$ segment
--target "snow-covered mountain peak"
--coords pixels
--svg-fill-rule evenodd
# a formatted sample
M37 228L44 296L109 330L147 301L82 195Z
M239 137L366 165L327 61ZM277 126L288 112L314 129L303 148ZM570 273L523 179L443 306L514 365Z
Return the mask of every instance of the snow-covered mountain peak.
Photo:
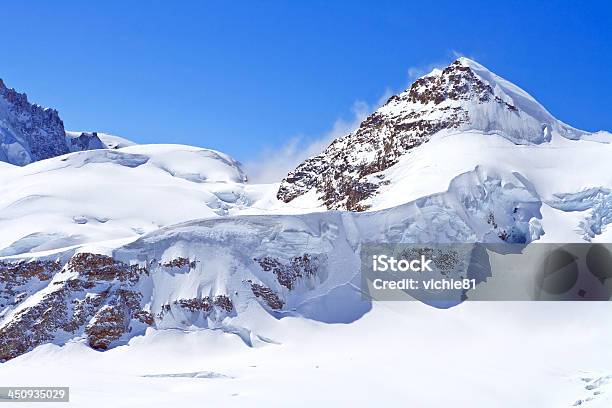
M355 131L334 141L324 152L303 162L282 181L277 196L280 201L288 202L313 191L321 203L330 209L366 210L369 206L364 202L376 193L380 186L390 183L385 178L385 171L399 162L404 155L439 134L470 132L500 136L517 145L539 145L549 142L554 138L579 139L591 134L573 128L557 120L540 104L524 90L493 73L477 62L461 57L443 69L438 69L418 79L406 90L389 98L385 104L365 119Z
M462 57L453 62L468 68L483 81L487 83L492 89L494 94L506 100L510 100L513 105L521 111L545 124L549 124L555 127L563 136L571 139L575 139L586 133L570 127L561 122L548 112L546 108L527 92L518 86L492 72L482 65L477 62L467 58Z
M546 111L546 109L541 105L530 95L525 91L516 85L497 75L478 62L465 57L460 57L454 61L451 65L459 65L468 68L480 78L488 83L493 88L500 87L504 92L513 97L517 96L537 105L540 110ZM521 105L519 102L517 105Z
M503 78L497 75L481 64L471 59L464 57L460 57L453 62L450 66L459 66L468 68L483 81L487 83L493 90L497 89L514 99L516 98L515 104L519 107L525 107L525 105L519 102L524 101L530 102L526 105L532 104L540 110L548 113L544 107L540 104L529 94L518 86Z
M546 109L524 90L492 72L482 65L465 57L461 57L443 69L437 69L418 79L405 91L391 98L379 111L388 113L412 111L423 109L422 105L442 111L452 109L457 110L461 109L470 113L469 120L460 128L465 128L504 133L516 143L539 143L548 139L552 130L571 139L578 138L582 133L558 121ZM528 127L522 126L515 121L516 117L528 120ZM515 114L504 118L509 112ZM500 113L505 120L499 120Z

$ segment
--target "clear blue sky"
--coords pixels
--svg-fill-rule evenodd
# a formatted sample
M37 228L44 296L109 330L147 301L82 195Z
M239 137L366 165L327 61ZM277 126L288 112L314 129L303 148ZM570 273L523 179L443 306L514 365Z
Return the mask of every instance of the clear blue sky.
M387 88L397 92L408 86L408 70L453 60L453 50L475 58L490 69L525 88L561 120L585 130L612 129L612 7L609 2L558 2L546 4L480 1L361 2L353 1L251 1L204 2L136 1L110 2L10 2L2 5L0 31L2 54L0 76L10 86L26 92L34 102L58 108L68 130L99 130L122 135L142 143L176 142L216 148L245 161L266 147L280 146L292 137L317 138L328 130L337 118L350 119L352 104L359 99L373 105Z

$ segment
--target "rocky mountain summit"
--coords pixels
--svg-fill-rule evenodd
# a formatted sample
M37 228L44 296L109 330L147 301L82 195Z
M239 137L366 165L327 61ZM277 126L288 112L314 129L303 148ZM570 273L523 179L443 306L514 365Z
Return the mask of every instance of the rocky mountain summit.
M489 71L481 65L466 58L460 58L442 70L435 70L415 81L409 89L388 99L384 105L365 119L357 130L336 140L322 153L305 161L283 179L277 194L279 200L289 202L313 190L320 201L329 209L344 209L354 211L364 211L369 207L367 200L378 192L379 186L387 184L385 172L413 149L429 140L435 134L445 132L478 131L488 134L498 134L517 144L538 144L549 140L554 133L570 139L576 139L585 133L572 128L555 119L543 107L524 91Z
M104 146L96 134L83 133L77 138L68 137L65 132L64 125L56 110L29 103L26 93L19 93L14 89L6 87L4 83L0 78L0 161L21 166L37 161L76 151L104 148Z

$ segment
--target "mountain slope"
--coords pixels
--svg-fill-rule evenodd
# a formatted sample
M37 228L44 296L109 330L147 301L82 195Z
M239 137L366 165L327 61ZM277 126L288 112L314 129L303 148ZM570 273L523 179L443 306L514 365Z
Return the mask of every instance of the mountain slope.
M4 83L0 78L0 161L22 166L37 161L62 155L70 152L102 148L103 144L96 135L83 133L77 137L67 137L62 120L56 110L38 106L29 102L26 95L6 87Z
M379 109L363 121L356 131L336 140L321 154L307 160L287 175L280 185L277 196L282 201L289 202L308 193L313 194L327 209L345 209L359 212L372 207L368 200L392 182L388 179L387 171L415 149L436 135L448 133L473 132L501 136L516 145L536 145L548 143L554 138L579 139L593 135L572 128L557 120L523 90L492 73L478 63L461 57L443 70L436 70L414 82L408 90L392 97Z
M250 187L244 184L245 176L237 162L226 155L211 150L181 145L137 145L120 149L77 152L37 162L21 167L7 165L0 168L0 227L4 232L0 238L0 257L119 239L132 240L145 233L166 225L198 218L217 217L226 214L233 208L250 205Z

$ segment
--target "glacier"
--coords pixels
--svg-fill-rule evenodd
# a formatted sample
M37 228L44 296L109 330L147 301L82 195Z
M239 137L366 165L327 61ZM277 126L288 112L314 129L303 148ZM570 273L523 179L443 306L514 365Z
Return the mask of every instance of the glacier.
M75 384L74 405L88 406L87 396L95 395L98 406L110 405L134 392L147 396L131 405L162 406L173 401L188 407L200 399L229 406L268 402L272 388L280 399L304 406L340 396L359 405L372 400L369 389L376 388L381 401L392 401L397 389L405 389L411 403L426 406L432 393L444 385L449 393L444 405L479 406L521 406L526 399L537 406L605 405L608 396L593 393L607 388L609 319L603 305L495 303L464 302L444 311L418 302L372 302L361 292L360 246L371 243L455 243L610 242L612 174L607 169L612 147L610 132L582 132L558 120L526 92L473 61L462 57L444 70L436 70L386 102L354 132L336 140L323 153L306 161L279 183L252 184L236 159L215 150L179 145L139 145L120 137L98 132L66 132L56 112L29 104L25 96L3 86L0 107L0 338L0 378ZM90 385L98 380L115 386L114 397ZM464 378L471 378L485 391L466 394ZM334 388L326 395L304 391L305 384L315 389ZM494 398L496 388L509 397L503 402ZM16 120L16 105L30 116ZM34 130L24 131L23 123L38 123ZM585 366L591 371L577 376Z

